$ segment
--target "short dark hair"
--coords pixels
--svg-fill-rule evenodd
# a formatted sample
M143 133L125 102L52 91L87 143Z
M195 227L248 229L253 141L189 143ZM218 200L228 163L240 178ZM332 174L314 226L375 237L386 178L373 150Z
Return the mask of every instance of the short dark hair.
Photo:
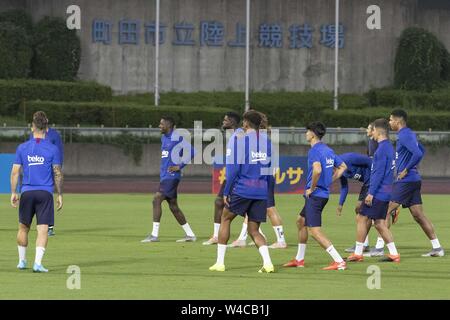
M260 127L263 119L260 113L254 110L250 110L246 112L245 112L243 116L243 120L247 121L249 123L250 127L254 129L259 130Z
M33 114L33 123L38 130L42 130L43 131L47 128L48 124L48 119L44 111L38 111Z
M262 129L267 130L269 126L269 123L267 115L261 112L259 112L261 116L262 120L261 119L260 129Z
M309 123L306 127L306 129L312 131L320 140L326 133L326 129L325 125L321 122L320 122L316 121L318 122L313 122Z
M386 135L390 134L389 133L389 123L387 119L381 118L376 120L373 123L373 127L377 129L381 129L385 131Z
M407 117L408 117L406 112L404 110L400 109L396 109L391 112L391 115L397 118L402 118L406 123L407 121Z
M168 122L171 128L173 128L175 125L175 121L172 117L168 116L164 116L160 118L166 122Z
M228 112L224 115L231 119L234 121L237 126L240 123L241 119L239 115L235 112Z

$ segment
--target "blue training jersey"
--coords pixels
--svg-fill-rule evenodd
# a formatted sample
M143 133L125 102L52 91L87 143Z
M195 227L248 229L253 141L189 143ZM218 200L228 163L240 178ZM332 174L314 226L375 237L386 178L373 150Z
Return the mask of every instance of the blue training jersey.
M383 201L389 201L393 183L394 179L395 160L394 159L394 149L390 141L387 139L381 142L380 142L377 150L374 155L371 172L369 190L369 194L373 195L377 199Z
M370 157L366 156L356 153L347 153L339 155L339 156L342 161L346 164L347 168L344 173L340 178L341 188L339 204L342 205L344 204L349 190L348 183L348 179L355 180L361 182L365 185L369 185L371 170L372 160Z
M271 143L266 133L262 133L255 131L251 131L242 136L237 135L230 146L231 148L227 149L226 164L226 184L224 190L224 196L228 196L234 194L247 199L255 199L266 200L268 196L268 183L271 172L269 172L271 153Z
M160 175L160 181L168 179L181 179L181 171L190 161L195 155L195 151L191 144L183 139L183 137L176 133L176 130L172 130L169 134L163 134L161 138L161 152ZM168 168L171 166L181 166L179 171L170 173Z
M397 182L411 182L420 181L421 177L418 171L417 166L420 162L424 155L424 151L423 147L418 143L416 135L410 128L404 127L399 131L397 135L396 152L396 159L397 175L405 169L408 171L407 175L402 179Z
M17 148L14 164L21 165L23 169L23 176L21 192L37 190L46 191L53 193L54 184L53 175L53 165L61 165L60 154L58 148L46 139L36 139L34 138L22 144Z
M51 143L57 147L60 155L61 163L62 165L64 161L64 146L60 135L58 131L52 128L48 128L48 130L45 135L45 140L49 140L50 142ZM33 133L31 133L29 139L33 139Z
M305 191L310 188L312 183L313 163L320 162L322 170L320 177L317 184L317 188L313 191L311 195L318 197L324 198L328 198L330 193L329 189L332 182L332 178L334 170L334 167L339 167L343 162L334 152L331 148L322 142L318 142L308 151L308 173L306 186Z
M245 136L245 131L241 128L237 128L233 133L229 139L228 143L227 141L226 152L225 163L226 165L226 157L230 155L233 149L234 149L238 146L236 144L238 139L239 139Z

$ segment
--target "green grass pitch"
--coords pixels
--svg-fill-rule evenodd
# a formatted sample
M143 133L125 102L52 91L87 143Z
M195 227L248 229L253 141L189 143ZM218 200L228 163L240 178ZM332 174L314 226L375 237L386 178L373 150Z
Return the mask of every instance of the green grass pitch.
M262 263L259 253L254 247L228 249L225 261L228 271L221 273L208 271L208 267L215 263L217 247L201 245L212 234L212 215L214 195L179 195L179 203L198 238L196 243L174 243L184 234L164 203L160 232L160 243L139 243L151 230L151 195L134 194L92 195L66 194L64 212L56 217L56 236L50 239L43 263L51 271L47 274L33 274L31 269L20 271L16 269L17 259L16 235L17 211L9 206L9 195L0 195L0 299L446 299L450 298L450 258L424 258L420 255L430 249L430 243L407 210L402 209L399 221L393 228L396 243L402 256L401 264L384 264L368 257L363 263L351 264L347 271L322 271L321 268L330 262L330 256L311 239L306 254L306 269L284 269L280 266L293 257L297 250L296 216L304 202L298 195L277 195L277 207L283 219L289 248L282 250L270 250L276 269L276 274L257 274ZM353 207L356 195L349 196L342 218L334 215L338 196L333 195L324 212L324 230L340 253L355 242L355 231ZM450 197L446 195L425 195L424 200L426 213L432 220L442 245L450 251ZM67 269L72 264L81 268L81 290L68 290L66 284L69 275ZM381 270L381 289L368 290L367 285L369 265L378 265ZM34 259L35 226L33 226L27 256L30 267ZM262 228L271 243L276 238L269 222ZM240 231L242 219L237 218L232 226L232 241ZM376 239L376 234L372 232L370 238L372 245Z

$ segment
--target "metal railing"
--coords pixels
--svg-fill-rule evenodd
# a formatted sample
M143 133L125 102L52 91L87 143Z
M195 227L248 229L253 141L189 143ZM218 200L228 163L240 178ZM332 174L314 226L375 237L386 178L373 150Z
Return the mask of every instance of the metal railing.
M147 143L154 142L160 138L161 134L159 128L118 128L96 127L54 127L61 135L64 143L71 143L83 141L90 137L106 141L111 138L119 136L122 134L129 134L141 138L143 142L147 140ZM365 144L367 140L365 128L328 128L324 140L327 143L334 145ZM279 136L278 141L282 144L303 145L307 144L305 135L306 129L302 128L288 127L279 127L277 128L272 128L272 131L277 130ZM5 140L19 139L27 140L31 132L30 127L0 127L0 141ZM418 139L423 143L433 143L450 142L450 132L446 131L417 131ZM391 139L395 140L395 133L391 133ZM189 129L192 135L195 129ZM203 129L204 134L208 129Z

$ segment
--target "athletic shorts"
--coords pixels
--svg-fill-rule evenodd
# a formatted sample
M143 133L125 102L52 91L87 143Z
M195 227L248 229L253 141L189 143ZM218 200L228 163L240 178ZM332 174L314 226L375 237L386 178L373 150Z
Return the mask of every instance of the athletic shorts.
M226 181L225 179L221 185L220 189L217 195L217 197L222 198L223 198L224 194L225 184L226 186Z
M247 214L249 220L257 222L266 222L267 208L267 200L255 199L249 199L241 197L235 194L231 194L229 197L229 206L226 206L231 212L237 215L244 216Z
M358 199L358 201L360 201L364 202L366 197L367 197L369 189L369 185L365 184L361 187L361 188Z
M300 213L301 216L305 218L305 225L308 227L321 227L322 223L322 214L323 210L327 203L329 199L328 198L324 198L313 196L311 196L308 198L305 197L305 204L303 208Z
M421 181L417 181L413 182L397 182L393 184L393 189L391 197L391 201L397 203L401 204L404 208L408 208L414 205L422 204L421 191Z
M177 198L177 190L180 179L167 179L165 180L160 181L159 190L159 191L164 197L168 199L172 199Z
M388 207L389 207L389 201L382 201L375 198L373 198L372 205L371 207L367 206L364 201L363 203L360 210L360 214L374 220L385 219L386 219Z
M32 223L34 215L36 215L37 225L54 225L54 203L53 194L47 191L39 190L35 190L33 191L27 191L21 194L20 202L19 207L19 222L25 225L30 226Z
M267 204L267 208L275 207L275 190L274 192L275 186L275 180L273 179L269 179L268 186L268 195Z

